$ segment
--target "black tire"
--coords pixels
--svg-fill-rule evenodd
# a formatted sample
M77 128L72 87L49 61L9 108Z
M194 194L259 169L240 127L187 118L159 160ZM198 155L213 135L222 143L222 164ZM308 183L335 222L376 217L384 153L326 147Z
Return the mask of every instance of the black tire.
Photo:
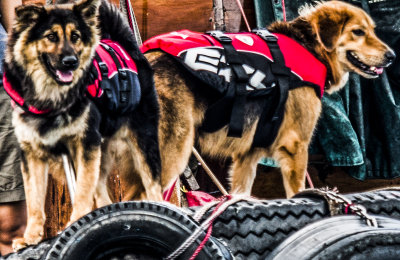
M213 230L213 236L223 240L227 244L235 258L235 259L252 260L264 259L278 244L291 234L308 224L316 221L328 215L328 210L324 202L313 199L295 199L291 200L278 200L262 201L240 202L229 207L214 221ZM203 219L207 217L211 210L210 209Z
M29 246L15 253L12 253L7 255L3 257L0 256L0 260L37 260L42 259L42 258L50 248L53 241L53 239L49 239L43 241L37 245L31 246Z
M400 219L400 189L385 189L383 190L376 190L367 192L350 194L346 195L347 198L354 202L364 206L367 210L369 214L372 214L390 217Z
M365 221L356 216L337 216L316 222L305 227L288 238L284 241L268 256L267 260L285 260L289 259L306 260L312 259L317 260L345 259L358 260L364 259L375 260L387 260L400 258L400 221L395 219L384 217L376 217L379 225L378 228L367 226Z
M251 260L264 259L284 240L289 236L305 226L321 219L329 216L329 212L327 202L319 196L313 197L297 198L289 200L284 199L278 200L263 200L247 202L240 202L227 208L214 222L213 236L222 239L229 247L236 259ZM362 193L344 195L354 202L363 205L370 214L379 214L396 218L400 218L400 191L392 190L388 189ZM192 208L193 215L199 208ZM205 219L211 211L210 210L203 219Z
M131 256L135 259L160 259L167 256L182 244L199 226L182 211L170 204L146 202L121 202L98 209L79 219L59 235L55 240L44 259L49 260L84 260L123 259L127 256ZM199 254L197 259L229 259L230 254L222 244L216 242L212 237ZM205 236L205 232L177 259L189 259Z

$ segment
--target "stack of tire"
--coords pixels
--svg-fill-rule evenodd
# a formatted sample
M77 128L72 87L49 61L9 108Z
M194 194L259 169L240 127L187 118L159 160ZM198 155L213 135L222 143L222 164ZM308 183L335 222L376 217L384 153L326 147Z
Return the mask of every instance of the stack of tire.
M330 213L326 200L320 197L299 198L287 200L270 200L255 202L240 202L226 210L220 217L215 220L213 227L213 236L224 241L227 245L236 259L278 259L282 260L297 259L380 259L400 259L400 190L380 190L362 193L345 195L345 197L354 203L364 206L368 213L377 218L379 228L369 227L365 221L358 216L348 215L329 217Z
M360 259L400 259L400 190L392 189L345 195L346 198L365 207L370 215L375 215L379 227L369 227L364 219L354 215L344 215L331 217L327 202L319 197L296 198L289 200L255 200L239 202L227 208L213 223L213 234L195 259ZM4 257L6 260L16 259L37 260L42 259L88 259L92 260L113 259L162 259L179 247L199 226L191 217L201 208L179 209L170 204L147 202L123 202L110 205L96 210L83 217L54 238ZM189 259L207 235L203 232L177 259ZM209 216L213 209L209 209L200 222Z

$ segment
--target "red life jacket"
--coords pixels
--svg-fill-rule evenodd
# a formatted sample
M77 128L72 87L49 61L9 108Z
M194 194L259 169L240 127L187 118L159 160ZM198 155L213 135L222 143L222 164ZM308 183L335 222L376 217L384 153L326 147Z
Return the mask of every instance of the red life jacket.
M124 113L128 111L132 111L140 101L141 94L136 65L133 60L121 45L108 39L103 39L97 47L95 57L90 71L93 83L87 86L88 97L92 99L95 103L109 111ZM40 110L26 103L22 96L13 88L4 71L3 78L3 85L5 90L12 100L12 102L20 107L26 112L36 115L46 115L50 114L54 115L50 109L46 109Z
M141 51L144 53L154 50L160 50L179 58L190 52L198 54L195 58L198 59L193 63L190 57L185 59L192 63L186 65L192 69L197 70L207 70L211 72L218 70L218 66L216 53L211 53L207 50L223 50L221 43L212 36L187 30L182 30L153 37L142 44ZM312 83L320 88L320 96L323 96L327 70L325 66L299 43L292 39L282 34L272 34L277 37L279 46L284 57L286 66L290 68L292 72L298 79L307 83ZM274 61L268 46L264 40L254 33L226 33L226 35L231 38L233 47L240 53L244 55L251 53L264 58L266 63ZM252 59L245 56L244 61Z
M302 46L294 40L282 34L272 34L265 30L256 30L255 33L223 33L217 30L206 34L183 30L156 36L146 41L140 49L144 53L155 50L161 50L175 58L193 75L209 86L218 91L223 96L208 107L201 129L206 132L214 132L228 124L228 136L238 137L242 135L244 127L244 109L246 102L249 98L263 98L265 102L257 127L253 143L253 147L265 147L271 145L276 136L283 118L285 104L289 90L299 87L313 87L318 97L323 95L327 71L324 65Z

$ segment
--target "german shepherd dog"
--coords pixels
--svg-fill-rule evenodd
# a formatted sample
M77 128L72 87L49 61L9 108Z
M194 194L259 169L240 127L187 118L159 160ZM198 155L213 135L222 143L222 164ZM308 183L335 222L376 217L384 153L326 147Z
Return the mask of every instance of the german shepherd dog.
M27 5L16 8L16 20L9 40L5 63L5 75L19 96L23 98L26 105L41 111L51 111L42 115L28 113L17 106L13 113L13 123L16 135L22 150L21 166L24 180L28 212L28 222L24 236L13 241L14 249L38 243L43 237L45 219L44 206L49 171L57 180L63 180L64 174L60 155L69 154L75 168L77 177L75 198L69 224L92 210L94 206L99 207L111 203L106 186L107 175L113 165L117 164L121 174L133 173L131 180L137 180L145 190L143 198L159 201L163 200L160 182L161 167L158 137L159 108L150 66L138 48L133 34L128 24L117 8L106 1L96 0L83 0L73 4L69 3L50 6ZM121 115L108 113L97 106L87 96L86 89L90 79L89 69L92 65L95 49L104 37L119 43L136 62L141 89L141 100L133 112Z
M193 78L175 58L164 52L156 50L145 54L154 70L154 77L160 105L160 147L162 159L162 184L166 185L176 178L176 173L182 172L187 162L196 139L202 152L212 157L221 158L231 157L233 161L230 173L231 193L250 194L256 172L257 164L262 157L272 157L280 164L286 196L291 197L305 187L305 180L308 157L308 147L321 110L321 101L313 88L307 86L290 90L285 104L284 117L276 138L269 147L253 148L252 143L262 108L256 99L248 100L245 106L245 123L242 138L227 137L227 126L213 133L202 131L201 127L207 109L212 103L213 98L207 88ZM338 1L317 3L316 6L307 6L302 9L299 17L289 22L275 22L268 27L270 32L283 34L299 42L320 61L326 66L327 72L325 91L331 93L342 88L348 79L349 72L354 72L366 78L375 78L382 73L382 68L388 66L395 57L395 53L374 34L374 21L360 8Z

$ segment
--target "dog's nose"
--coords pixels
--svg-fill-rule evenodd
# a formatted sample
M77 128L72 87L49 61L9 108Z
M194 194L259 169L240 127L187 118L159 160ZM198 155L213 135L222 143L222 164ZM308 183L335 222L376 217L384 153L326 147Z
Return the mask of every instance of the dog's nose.
M75 56L71 55L70 56L66 56L62 58L62 63L65 67L72 68L76 67L78 63L78 59Z
M390 50L386 52L385 55L384 55L388 63L389 63L393 62L396 57L396 53L395 55L394 51Z

